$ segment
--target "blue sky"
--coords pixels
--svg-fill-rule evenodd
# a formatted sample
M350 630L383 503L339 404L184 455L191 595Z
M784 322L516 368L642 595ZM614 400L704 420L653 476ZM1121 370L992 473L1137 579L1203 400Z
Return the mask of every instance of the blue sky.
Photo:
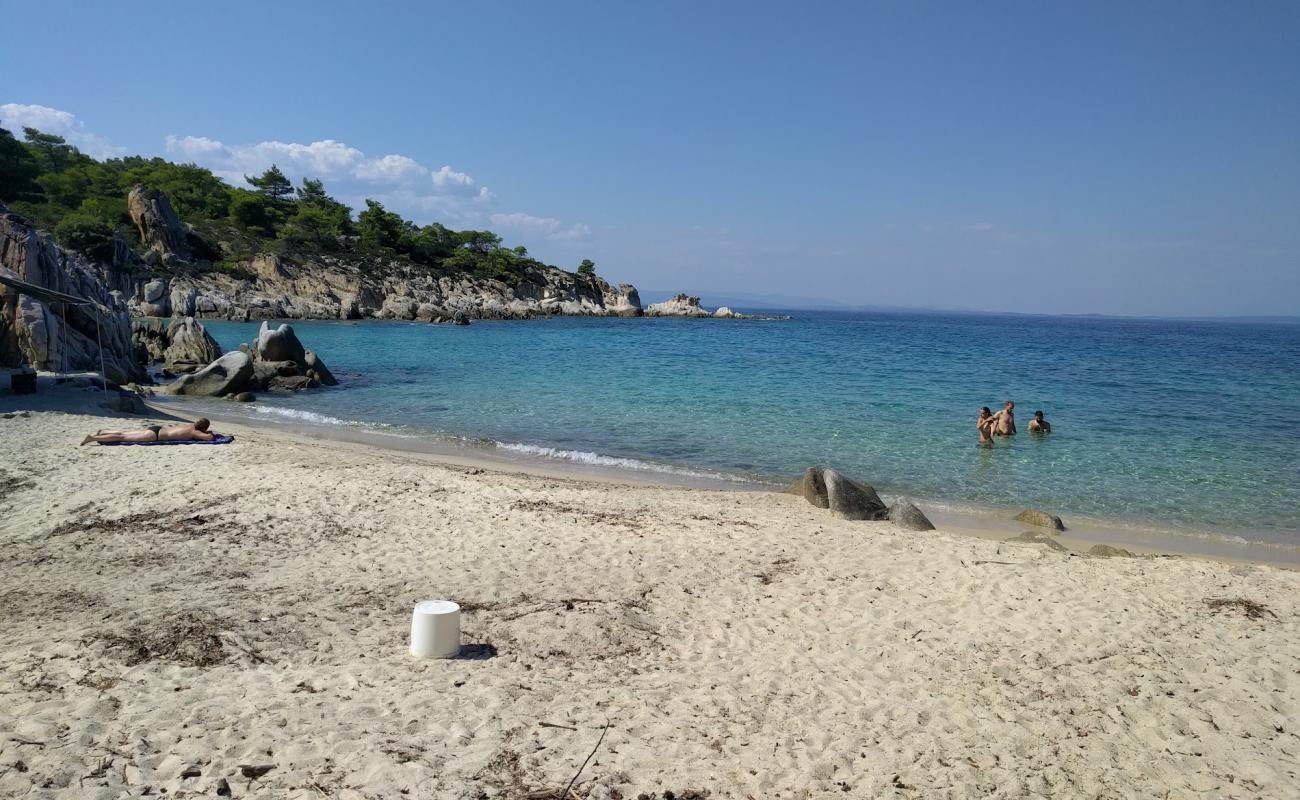
M331 191L356 206L369 195L422 222L493 229L545 259L570 268L589 256L609 279L718 297L737 292L878 305L1039 312L1142 314L1300 314L1300 4L1294 3L811 3L377 3L370 6L319 3L70 3L46 0L3 11L29 34L6 37L1 57L0 119L7 128L40 120L96 154L135 152L197 161L234 177L274 160L293 174L322 176Z

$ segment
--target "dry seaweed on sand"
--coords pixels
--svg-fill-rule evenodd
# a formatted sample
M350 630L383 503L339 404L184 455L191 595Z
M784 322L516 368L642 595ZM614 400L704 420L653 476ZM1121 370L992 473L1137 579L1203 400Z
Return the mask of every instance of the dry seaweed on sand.
M225 662L229 656L220 635L221 629L229 627L224 620L191 612L153 624L133 626L120 633L109 633L101 637L109 650L121 653L125 664L131 666L148 661L168 661L188 666L209 667Z
M1225 610L1235 610L1240 612L1250 619L1264 619L1266 614L1276 620L1277 615L1265 605L1245 598L1209 598L1204 601L1214 612Z

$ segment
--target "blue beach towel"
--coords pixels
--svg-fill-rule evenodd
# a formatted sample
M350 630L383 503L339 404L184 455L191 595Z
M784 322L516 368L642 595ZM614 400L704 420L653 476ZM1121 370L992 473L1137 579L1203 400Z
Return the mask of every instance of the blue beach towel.
M139 442L126 441L120 442L104 442L98 443L102 446L137 445L142 446L177 445L219 445L232 443L235 437L231 435L214 434L214 439L206 441L200 440L143 441Z

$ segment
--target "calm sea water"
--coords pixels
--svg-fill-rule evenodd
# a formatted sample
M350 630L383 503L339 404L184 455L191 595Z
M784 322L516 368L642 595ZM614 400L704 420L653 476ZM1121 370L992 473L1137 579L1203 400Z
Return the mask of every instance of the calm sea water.
M370 426L422 437L467 436L513 452L647 470L674 470L762 481L797 475L808 464L833 466L886 492L951 503L999 507L1037 506L1061 512L1237 533L1247 538L1300 542L1300 325L946 314L796 312L790 321L562 318L520 322L479 322L467 327L403 323L295 322L295 329L343 381L342 387L293 395L265 394L252 407L221 402L221 412L338 425ZM997 409L1005 399L1016 400L1020 436L979 448L974 421L981 404ZM210 331L227 350L255 337L258 324L207 322ZM1054 427L1049 437L1025 432L1033 410L1042 409Z

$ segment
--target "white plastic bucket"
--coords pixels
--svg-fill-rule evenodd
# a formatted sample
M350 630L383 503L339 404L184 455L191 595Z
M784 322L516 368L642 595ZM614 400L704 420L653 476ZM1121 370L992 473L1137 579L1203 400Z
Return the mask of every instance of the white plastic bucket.
M421 658L455 658L460 652L460 606L455 602L439 600L428 600L417 603L413 612L410 639L410 651L412 655Z

